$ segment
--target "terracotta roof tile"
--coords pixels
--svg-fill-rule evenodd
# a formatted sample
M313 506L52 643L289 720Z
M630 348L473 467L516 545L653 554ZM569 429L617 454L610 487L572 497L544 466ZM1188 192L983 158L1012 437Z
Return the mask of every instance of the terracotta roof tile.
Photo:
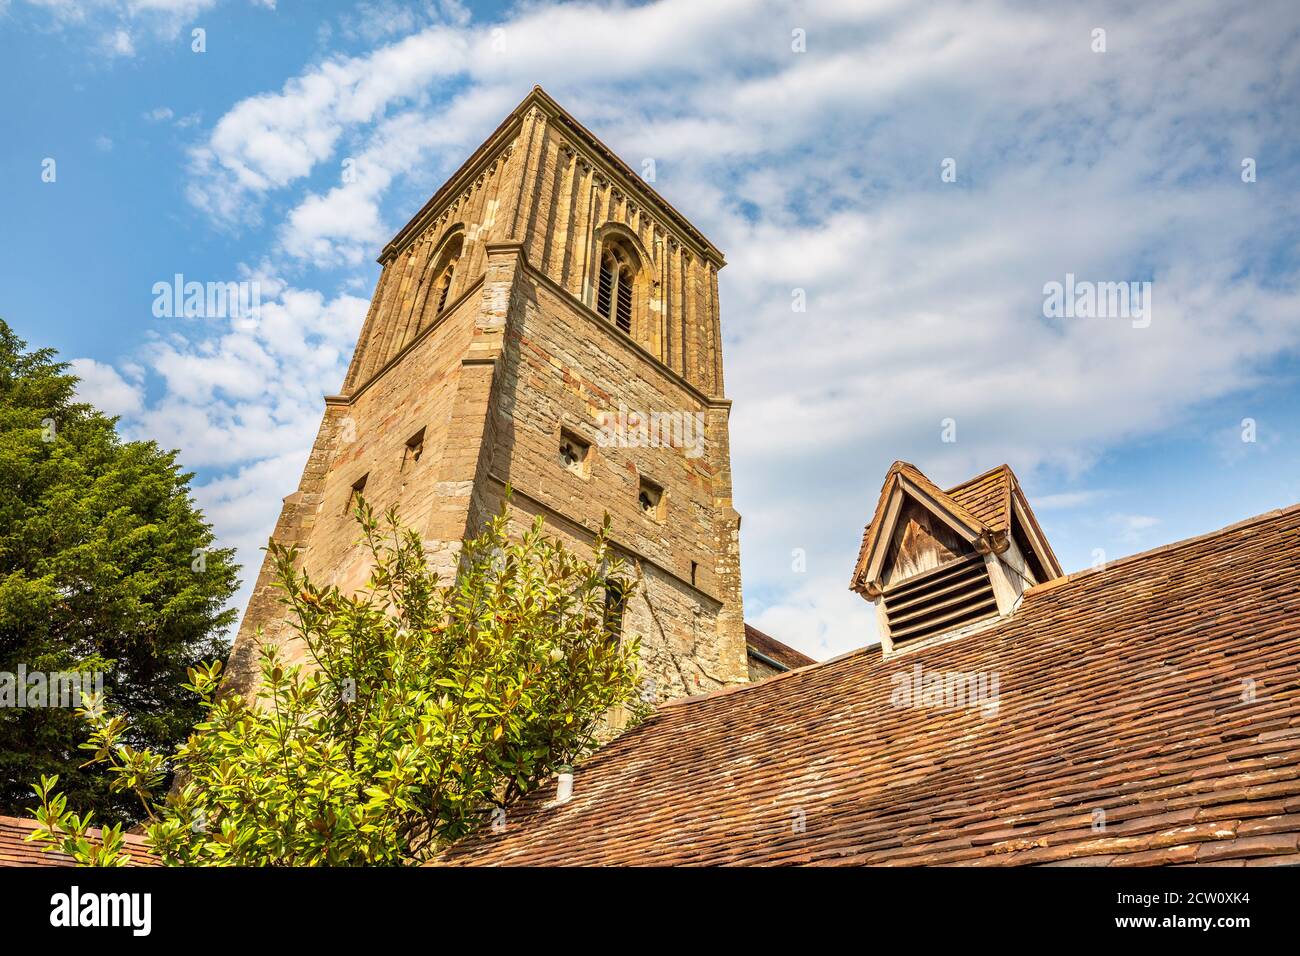
M550 807L551 787L512 810L504 833L482 835L450 849L443 862L461 864L653 864L1238 865L1300 860L1300 539L1300 508L1291 508L1030 590L1015 614L985 630L885 658L874 646L735 690L672 702L578 767L573 800ZM924 674L997 675L997 709L893 706L892 692L919 667Z
M945 493L961 505L991 531L1000 531L1009 527L1011 511L1011 494L1014 483L1014 477L1009 466L1004 464L981 475L948 489Z
M789 669L801 667L817 663L814 659L790 647L752 626L746 623L744 627L747 647Z
M34 820L5 816L0 816L0 866L13 867L48 867L75 866L72 858L59 851L46 852L43 848L45 844L26 841L26 837L32 832L35 826ZM141 835L126 833L124 838L134 866L149 866L158 865L157 857L147 849L145 838ZM98 840L99 830L91 830L91 840Z

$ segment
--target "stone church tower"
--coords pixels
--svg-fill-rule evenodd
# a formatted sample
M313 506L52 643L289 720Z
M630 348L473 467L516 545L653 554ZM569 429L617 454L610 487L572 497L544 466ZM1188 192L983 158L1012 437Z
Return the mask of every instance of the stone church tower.
M730 403L723 395L717 272L725 263L718 249L538 86L381 252L382 272L340 395L326 397L323 421L297 490L287 497L273 537L303 549L302 563L315 580L349 591L363 587L370 570L349 505L358 490L379 510L396 504L403 522L422 533L436 566L450 573L462 541L499 509L509 483L512 530L522 530L540 513L550 533L585 553L606 511L611 515L613 544L644 572L643 587L624 612L624 633L641 635L643 668L661 701L747 680L746 641L742 613L737 514L732 506L728 424ZM246 692L255 685L257 628L271 641L289 639L268 564L264 563L231 656L231 684ZM288 644L285 658L300 661L304 649Z

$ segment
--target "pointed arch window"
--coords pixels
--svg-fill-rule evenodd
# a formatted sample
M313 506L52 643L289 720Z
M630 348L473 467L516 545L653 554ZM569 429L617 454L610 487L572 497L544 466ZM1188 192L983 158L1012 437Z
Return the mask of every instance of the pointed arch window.
M636 270L632 256L621 244L611 242L602 250L597 295L597 313L628 334L632 333L634 301L636 289Z
M444 254L445 261L441 264L441 270L436 281L435 291L437 296L435 315L440 314L446 306L451 286L455 276L455 271L460 257L463 240L458 236L450 243L450 247Z
M462 254L464 242L463 233L457 232L445 241L434 260L427 276L428 288L419 327L423 328L444 311L449 301L451 288L454 282L459 261Z

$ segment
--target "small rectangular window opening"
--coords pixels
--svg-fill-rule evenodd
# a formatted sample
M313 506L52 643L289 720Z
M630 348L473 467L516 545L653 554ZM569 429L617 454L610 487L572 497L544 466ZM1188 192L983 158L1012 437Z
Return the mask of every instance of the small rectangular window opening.
M607 581L605 591L605 598L603 624L606 638L613 643L619 643L621 639L627 597L623 586L612 581Z
M425 429L421 428L417 433L407 440L403 455L401 470L405 471L407 467L413 465L419 461L423 453L424 445Z
M343 511L345 515L350 514L355 507L358 500L363 494L368 476L368 472L352 484Z
M560 459L566 469L580 475L587 474L590 443L564 428L560 435L559 451Z
M663 488L643 477L641 477L638 498L638 502L642 512L649 517L659 520L663 519Z

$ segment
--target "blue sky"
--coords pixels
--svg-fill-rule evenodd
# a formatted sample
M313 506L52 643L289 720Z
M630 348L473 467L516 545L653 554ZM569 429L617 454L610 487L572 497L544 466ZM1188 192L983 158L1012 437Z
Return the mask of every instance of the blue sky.
M322 410L320 396L337 390L376 277L377 250L537 82L637 168L653 157L657 188L728 254L721 287L747 619L819 658L874 639L870 607L846 590L856 548L890 462L902 457L948 485L1006 460L1017 471L1066 570L1163 544L1300 500L1300 251L1300 12L1290 0L1235 5L1187 0L1132 11L1129 4L881 3L423 4L209 0L0 0L0 312L32 345L55 346L83 375L83 394L122 417L122 431L178 448L222 541L238 547L250 582L283 497L294 489ZM261 281L264 316L254 330L211 319L155 319L152 286L178 273L202 281ZM1042 287L1070 273L1085 281L1153 283L1149 326L1114 317L1047 318ZM1242 419L1255 420L1256 441L1242 441ZM361 175L345 183L339 171L350 158ZM803 289L808 310L792 312L793 290ZM794 549L806 551L807 570L792 571ZM44 160L55 160L55 181L41 181ZM942 441L944 420L955 422L956 442Z

